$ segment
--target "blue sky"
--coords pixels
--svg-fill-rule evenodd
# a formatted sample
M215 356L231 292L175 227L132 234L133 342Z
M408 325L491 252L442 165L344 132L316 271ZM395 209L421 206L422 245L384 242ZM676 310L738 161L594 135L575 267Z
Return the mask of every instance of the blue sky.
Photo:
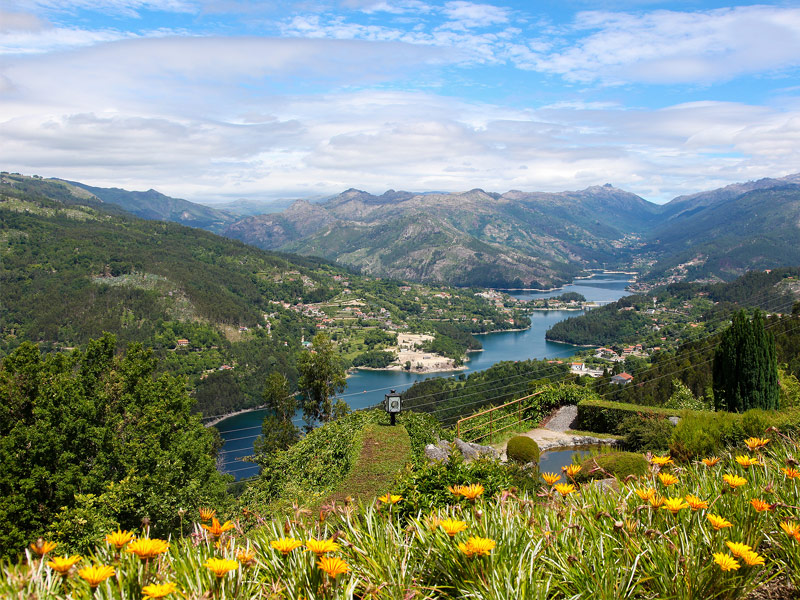
M800 9L795 3L663 2L645 0L624 2L515 2L330 0L292 3L216 0L7 0L0 9L0 169L78 180L95 185L157 190L199 202L329 196L352 186L379 194L387 189L459 191L479 187L491 191L559 191L609 183L656 201L736 182L800 172Z

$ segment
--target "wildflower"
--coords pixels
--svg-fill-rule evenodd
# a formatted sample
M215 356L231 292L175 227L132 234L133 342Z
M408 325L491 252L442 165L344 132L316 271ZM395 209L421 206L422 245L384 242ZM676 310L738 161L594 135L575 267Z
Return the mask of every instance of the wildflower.
M134 535L132 532L124 531L119 529L115 532L110 533L105 536L105 541L110 545L115 546L117 550L121 550L122 547L133 539Z
M143 598L148 600L153 599L158 599L166 596L176 591L178 586L173 582L168 582L161 584L152 584L142 587Z
M659 479L664 486L667 487L674 484L680 480L674 475L669 473L659 473L658 475Z
M57 542L46 541L40 537L36 542L30 544L30 548L37 554L41 557L50 552L57 546Z
M338 557L334 557L322 556L317 563L318 568L324 571L329 576L335 578L341 574L347 573L350 569L349 565L342 559Z
M714 457L707 458L703 458L702 461L704 465L708 467L712 467L719 463L721 459L719 457L713 456Z
M688 494L685 499L689 506L694 512L700 509L708 509L708 502L701 499L694 495Z
M765 565L765 561L763 557L753 551L749 551L744 553L741 557L747 564L749 566Z
M379 496L378 500L386 504L394 504L402 500L404 498L400 495L390 494L388 493L383 496Z
M202 521L208 521L212 519L216 514L216 510L208 508L199 508L199 513Z
M463 521L454 520L449 518L441 521L440 525L447 535L452 538L458 533L467 529L467 524Z
M744 468L747 468L759 463L758 458L741 455L736 455L735 459L738 464Z
M139 538L129 543L126 552L136 554L140 559L145 560L155 558L160 554L166 552L169 548L170 544L164 540L159 539Z
M461 495L469 500L474 502L479 496L483 494L485 488L480 484L470 484L469 486L460 486L460 495Z
M295 549L303 545L301 541L294 538L280 538L280 539L271 541L270 546L274 549L280 552L285 556Z
M729 541L726 541L726 544L730 550L733 555L737 557L741 557L747 552L752 551L752 548L748 545L741 543Z
M93 589L98 587L100 583L115 575L115 568L109 565L102 565L98 564L78 570L78 575L89 583L90 587Z
M655 494L647 500L653 509L657 509L661 507L664 503L664 498Z
M738 570L741 565L731 556L727 554L721 553L714 553L713 555L715 563L719 565L722 571Z
M319 557L327 553L338 551L340 547L335 541L326 539L322 540L310 539L305 542L307 550L315 553Z
M238 561L222 558L210 558L205 561L204 566L215 574L217 578L222 578L230 571L237 569L239 565Z
M707 517L712 524L715 530L718 530L732 527L733 525L730 521L720 516L712 514L708 514Z
M245 567L249 566L254 560L256 555L255 550L251 549L238 549L236 556L237 560Z
M758 512L763 512L772 510L773 506L766 502L757 498L753 498L750 502L754 509Z
M786 534L796 539L800 540L800 526L792 521L784 521L779 524Z
M72 568L72 567L83 559L80 555L72 555L74 556L55 557L46 563L49 567L63 576L66 576Z
M580 465L571 464L561 468L563 472L564 471L569 478L574 478L581 469Z
M435 531L439 526L441 521L437 515L429 515L423 520L430 531Z
M489 555L496 545L496 541L489 538L469 537L466 543L459 543L458 546L460 550L470 558L474 556Z
M548 485L552 485L556 483L561 477L561 476L555 473L549 472L542 473L542 477Z
M651 458L650 462L655 465L663 467L669 464L674 464L674 462L669 455L664 456L655 456Z
M643 501L650 501L656 494L656 490L651 487L646 488L642 488L633 490L639 497Z
M571 484L556 484L554 487L555 490L563 496L565 497L572 493L576 491L575 485Z
M759 438L755 437L751 437L744 440L745 446L746 444L750 451L756 451L766 446L770 441L770 439Z
M463 486L457 485L453 486L448 486L448 490L454 495L457 496L461 495L461 490Z
M795 468L790 467L788 468L781 468L782 472L790 479L794 479L800 477L800 470L795 469Z
M733 489L734 489L747 483L747 480L743 477L731 474L723 474L723 480Z
M666 498L664 501L663 509L672 512L673 515L677 515L680 510L685 508L689 508L689 504L684 502L683 498L678 497L676 498Z
M219 524L221 523L214 517L211 525L202 524L201 527L209 532L210 535L215 538L219 538L223 533L235 527L230 521L227 521L223 524Z

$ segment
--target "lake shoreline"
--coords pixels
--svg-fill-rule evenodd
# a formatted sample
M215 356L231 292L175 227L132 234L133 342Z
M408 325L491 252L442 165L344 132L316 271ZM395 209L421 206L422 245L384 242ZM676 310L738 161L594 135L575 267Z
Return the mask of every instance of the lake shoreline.
M227 419L239 415L266 409L266 405L260 405L262 406L245 409L243 409L233 412L211 417L201 417L201 419L206 418L210 419L209 421L204 423L204 427L213 427L223 421Z

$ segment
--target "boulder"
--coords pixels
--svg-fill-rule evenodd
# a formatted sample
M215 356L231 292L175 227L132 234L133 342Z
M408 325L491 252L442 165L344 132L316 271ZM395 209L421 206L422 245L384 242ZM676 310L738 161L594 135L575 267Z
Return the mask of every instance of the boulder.
M465 462L469 462L481 456L488 456L492 458L499 458L499 453L494 448L474 443L466 442L456 438L454 443L456 447L463 455Z
M428 460L432 462L448 462L450 453L449 446L445 441L446 447L442 447L442 441L438 445L430 444L426 445L424 451Z

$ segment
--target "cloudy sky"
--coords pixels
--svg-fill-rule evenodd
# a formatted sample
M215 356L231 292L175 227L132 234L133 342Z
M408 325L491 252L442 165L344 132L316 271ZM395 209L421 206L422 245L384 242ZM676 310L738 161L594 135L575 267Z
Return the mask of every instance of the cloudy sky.
M310 0L303 2L231 0L3 0L0 11L0 170L79 180L94 185L157 190L198 202L326 196L354 186L378 194L390 188L412 190L562 191L610 183L655 201L736 182L800 172L800 10L796 2L753 4L731 2L540 0L493 2L402 0Z

